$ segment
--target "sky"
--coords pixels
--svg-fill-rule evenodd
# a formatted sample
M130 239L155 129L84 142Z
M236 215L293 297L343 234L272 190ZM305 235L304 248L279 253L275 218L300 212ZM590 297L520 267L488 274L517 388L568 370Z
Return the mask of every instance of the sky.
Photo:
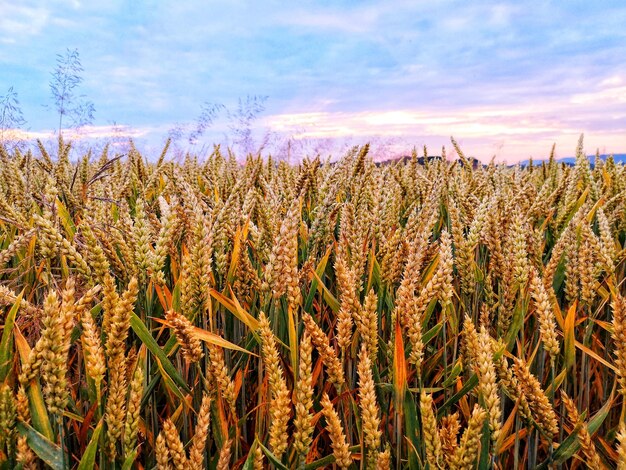
M77 48L84 70L78 92L95 105L95 121L80 132L80 139L132 138L147 148L159 148L174 127L183 130L177 146L185 150L204 103L219 103L225 107L192 149L199 150L214 142L237 143L232 131L238 101L249 96L266 97L265 108L251 125L254 146L268 141L265 151L283 152L287 141L293 151L326 151L372 140L381 153L408 153L412 147L428 146L430 154L439 154L454 135L466 155L506 162L546 156L555 142L558 156L573 156L579 134L585 133L585 150L626 154L626 1L606 1L401 1L197 1L80 0L28 1L0 0L0 97L12 86L18 96L26 123L23 136L44 137L52 134L59 124L49 85L58 54Z

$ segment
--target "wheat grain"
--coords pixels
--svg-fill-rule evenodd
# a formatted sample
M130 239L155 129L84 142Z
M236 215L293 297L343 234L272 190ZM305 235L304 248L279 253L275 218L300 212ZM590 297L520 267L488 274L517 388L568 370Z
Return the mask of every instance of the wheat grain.
M348 444L339 417L326 393L324 393L321 400L322 410L327 422L327 429L331 439L333 452L337 466L342 469L347 469L352 463L352 457L350 453Z

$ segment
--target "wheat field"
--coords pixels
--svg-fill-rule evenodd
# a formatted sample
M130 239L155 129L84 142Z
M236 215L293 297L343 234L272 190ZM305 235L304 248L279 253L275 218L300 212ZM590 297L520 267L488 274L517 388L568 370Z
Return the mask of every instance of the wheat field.
M160 156L142 156L133 146L125 156L104 152L70 161L71 145L61 141L51 156L43 145L31 152L0 150L0 460L2 468L157 469L359 469L626 468L626 285L626 169L613 161L586 158L581 137L574 167L551 160L526 166L472 165L453 140L458 161L413 158L377 166L363 145L333 162L310 157L295 165L250 155L241 165L230 151L216 147L206 160L170 161L166 146Z

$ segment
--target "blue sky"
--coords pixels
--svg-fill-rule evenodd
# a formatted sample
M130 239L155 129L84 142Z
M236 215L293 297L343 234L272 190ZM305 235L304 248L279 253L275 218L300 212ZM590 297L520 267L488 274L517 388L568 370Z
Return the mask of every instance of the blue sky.
M158 146L176 123L189 131L204 102L219 102L232 109L240 96L268 95L267 107L256 124L255 136L270 131L275 144L287 140L321 146L374 140L383 152L404 152L408 147L427 145L437 154L453 134L467 153L488 161L495 154L500 161L545 156L554 141L561 156L572 155L579 133L586 133L586 150L626 153L626 1L442 1L430 2L306 1L302 2L202 1L0 1L0 96L12 85L18 93L31 136L53 132L57 119L54 110L41 107L52 104L48 85L57 54L78 47L84 69L81 91L96 107L94 126L83 133L88 136L108 136L114 122L147 146ZM228 125L222 117L204 139L222 141Z

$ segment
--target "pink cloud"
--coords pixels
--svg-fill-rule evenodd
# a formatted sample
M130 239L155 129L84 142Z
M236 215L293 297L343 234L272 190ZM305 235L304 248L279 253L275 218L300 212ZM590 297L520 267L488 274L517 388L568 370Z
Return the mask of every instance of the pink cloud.
M151 128L140 128L128 126L103 125L99 126L84 126L78 129L67 129L63 130L63 135L66 139L77 140L104 139L115 138L131 138L142 137L151 132ZM56 131L52 130L30 131L19 129L6 129L4 136L7 140L23 140L46 139L56 137Z
M443 145L449 146L449 136L453 135L458 141L467 145L466 152L488 162L495 154L498 160L513 162L531 157L540 158L546 156L555 141L562 156L573 154L578 136L582 133L586 134L585 146L592 152L597 148L603 151L620 153L626 151L626 110L623 105L626 94L626 88L621 77L614 77L602 83L594 90L583 94L536 99L513 107L509 105L470 106L445 109L436 106L429 109L398 109L378 111L346 112L327 112L276 114L266 119L266 124L275 131L284 133L292 130L295 138L358 138L366 140L371 137L394 138L410 149L412 145L428 145L438 150Z

